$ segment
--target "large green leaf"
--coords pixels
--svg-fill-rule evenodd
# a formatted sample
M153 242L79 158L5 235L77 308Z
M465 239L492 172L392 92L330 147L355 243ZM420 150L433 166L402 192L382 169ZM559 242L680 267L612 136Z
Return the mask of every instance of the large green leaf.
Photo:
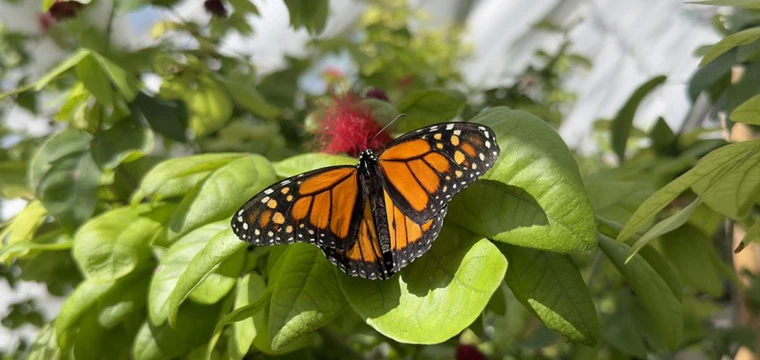
M53 162L51 167L41 179L37 188L37 192L41 201L50 214L66 228L72 230L89 219L93 215L97 201L97 191L100 184L101 173L89 150L68 155Z
M458 116L463 110L466 104L466 98L463 93L456 90L444 89L429 89L412 93L400 101L397 107L399 113L407 115L406 117L399 120L396 124L396 130L399 132L408 132L431 124L448 121Z
M89 49L81 49L73 54L65 60L61 62L55 67L48 72L35 82L34 87L34 91L39 91L45 87L49 83L56 78L68 70L75 66L83 59L89 56L91 52Z
M584 179L587 191L596 213L601 214L607 219L621 223L625 223L635 211L638 206L657 190L651 183L638 180L624 180L602 176L592 176L589 178Z
M685 284L697 290L718 298L723 292L723 286L717 269L712 264L710 252L715 252L712 248L710 239L696 227L687 225L665 235L661 238L660 246L664 255L673 263L676 270Z
M185 195L213 172L234 160L241 158L245 154L231 153L214 153L169 159L158 164L145 175L140 185L139 196L135 196L135 200L139 202L143 196L151 197L153 201Z
M649 224L659 212L684 191L693 186L695 191L702 196L703 202L715 210L723 212L727 215L747 211L752 202L752 197L746 197L758 183L759 169L753 165L760 161L759 149L760 139L728 145L713 151L700 159L696 166L663 187L641 204L624 227L618 236L618 241L625 241L633 236L635 232Z
M242 248L221 263L212 273L208 274L198 286L189 294L189 298L196 303L205 304L213 304L219 301L231 291L235 285L237 281L244 264L246 253L245 248Z
M224 87L211 77L205 76L200 76L197 80L197 86L195 90L189 91L183 94L185 102L188 108L190 116L189 121L189 125L196 137L201 137L222 128L231 118L233 110L233 103L228 93Z
M717 212L734 219L742 219L747 215L755 202L755 195L760 185L760 140L754 140L730 145L712 152L702 159L706 162L701 162L697 166L708 166L707 161L713 154L724 153L736 153L734 157L728 160L726 167L713 177L706 177L699 179L691 185L693 191L701 196L705 204ZM716 162L710 165L719 166L722 165Z
M91 142L91 135L84 131L77 129L67 129L53 135L44 142L34 156L31 161L29 169L29 180L32 185L36 187L39 182L46 173L50 170L53 162L66 156L88 150Z
M137 87L137 81L133 74L126 71L121 67L98 53L93 52L92 57L103 72L113 84L118 91L123 95L127 102L134 100L138 92Z
M695 210L701 204L701 198L697 198L688 205L676 213L657 223L653 226L632 245L632 252L626 261L630 260L640 249L647 245L653 240L684 225L689 219Z
M760 95L756 95L740 105L731 112L730 117L731 121L740 122L753 125L760 125Z
M94 57L91 52L90 56L87 56L81 59L76 66L77 76L89 92L94 95L97 100L104 105L111 106L114 101L114 92L111 84L107 76L103 71Z
M407 343L428 344L440 343L456 335L471 324L478 317L502 282L507 268L507 261L491 242L459 226L447 224L430 250L394 277L386 281L368 280L339 273L339 283L350 305L365 322L384 335L394 340Z
M105 295L100 301L98 315L98 323L105 328L110 329L124 322L129 316L133 316L137 311L141 311L145 305L148 299L148 292L151 278L150 273L146 273L143 277L136 277L133 282L125 281L119 281L112 291Z
M62 306L55 323L55 329L57 341L62 348L67 348L66 340L68 331L90 310L96 310L100 302L106 299L121 295L134 285L137 281L143 281L148 274L148 271L139 271L117 280L112 281L98 282L87 280L81 282L66 300ZM106 301L105 304L112 304L112 301Z
M130 341L133 335L125 332L125 327L116 327L111 329L107 329L100 325L98 321L97 313L91 311L86 314L78 321L76 333L72 345L72 358L79 360L98 360L102 359L117 360L130 360L129 351Z
M284 0L288 9L290 17L290 25L296 29L302 27L306 28L310 34L315 35L321 33L325 26L327 18L329 14L329 0L323 0L301 1L297 0Z
M625 159L625 152L627 144L633 125L634 116L639 105L644 98L657 87L666 81L666 76L656 76L640 86L635 90L631 96L619 111L612 121L611 136L613 149L617 155L621 164Z
M679 301L682 301L683 297L683 285L680 277L676 271L666 258L651 246L645 246L638 253L662 278Z
M28 353L27 360L58 360L62 358L61 351L57 343L55 332L55 322L51 322L41 328L34 342L32 343Z
M746 29L727 36L709 49L698 66L703 66L709 63L724 53L736 47L753 43L760 38L760 27L756 27L754 28Z
M308 244L294 244L287 252L282 259L281 269L274 280L269 315L269 333L272 349L277 350L287 347L296 341L328 323L340 314L345 309L345 300L340 291L335 274L335 268L325 257L319 248Z
M268 103L264 97L250 84L241 79L236 79L228 76L222 79L222 82L229 92L232 98L241 106L252 112L255 115L264 119L275 119L280 113L278 108Z
M578 270L569 258L565 255L541 251L504 244L498 244L510 264L506 275L506 281L516 298L521 302L550 328L571 339L589 346L595 346L599 336L599 325L595 307L585 283Z
M160 231L177 206L173 204L164 204L154 207L149 204L142 204L136 207L123 207L105 213L91 220L82 226L76 234L74 240L73 255L86 277L96 282L115 280L130 273L141 263L152 257L150 242Z
M152 132L137 122L128 119L119 122L109 129L96 133L91 145L94 161L103 169L113 169L123 162L130 162L149 154L152 150L154 141Z
M143 121L148 124L156 132L168 138L178 141L183 142L187 141L187 132L188 114L187 109L183 102L176 100L163 100L149 96L144 93L140 92L129 106L131 112L134 117Z
M27 206L12 219L9 224L4 227L0 233L0 249L15 244L31 241L40 225L44 222L47 212L39 200L32 200Z
M357 160L346 156L326 154L324 153L308 153L291 157L280 161L273 164L275 171L279 177L285 178L297 175L301 173L325 167L339 165L353 165L357 163Z
M247 243L240 241L232 232L231 227L227 227L217 234L206 243L203 249L194 256L187 266L186 270L180 275L176 287L172 290L167 299L168 307L168 321L171 326L176 326L177 314L180 306L193 290L199 286L202 281L216 269L218 265L238 251L246 247Z
M172 327L167 323L160 325L154 325L149 321L143 324L136 337L132 350L132 355L135 360L166 360L175 358L208 341L212 334L221 309L222 303L209 306L199 305L189 302L182 307L176 317L176 326Z
M170 222L169 240L175 238L205 224L229 218L246 201L265 187L275 182L277 178L271 164L262 156L253 154L234 160L212 172L209 176L199 183L182 201Z
M243 320L232 323L232 333L229 341L228 350L231 358L235 360L242 360L249 350L257 334L253 318L250 317ZM237 310L251 304L255 304L266 292L266 285L262 276L256 273L251 273L243 277L239 283L234 306Z
M732 6L750 9L760 9L760 0L705 0L707 1L702 1L686 2L690 4L703 5L728 6Z
M177 286L180 276L187 271L190 263L193 259L206 245L211 238L227 229L228 223L223 221L203 226L185 235L171 245L161 259L159 265L155 271L150 286L148 299L148 314L152 324L160 325L164 323L169 313L168 300L170 294Z
M483 180L476 182L456 196L449 207L448 221L453 221L484 237L516 245L564 253L589 251L596 246L596 226L594 213L572 155L557 133L545 122L527 113L500 107L483 111L473 121L490 126L496 133L501 154L491 170L483 176Z
M599 247L612 262L618 270L627 280L630 287L635 293L640 304L652 317L661 336L667 346L672 350L676 349L680 343L683 331L681 303L671 290L669 286L650 264L639 255L635 255L627 264L625 260L630 251L630 247L605 236L600 236Z

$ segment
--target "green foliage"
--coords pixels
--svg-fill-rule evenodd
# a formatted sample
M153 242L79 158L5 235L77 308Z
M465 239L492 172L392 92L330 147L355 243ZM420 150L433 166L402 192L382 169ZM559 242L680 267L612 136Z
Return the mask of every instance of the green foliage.
M284 69L261 75L250 61L222 48L228 33L251 34L248 18L259 15L255 4L244 0L222 1L228 16L215 16L206 24L166 19L153 28L154 43L139 49L120 49L81 16L57 23L47 34L71 54L35 80L15 75L29 61L26 36L0 29L0 77L10 90L1 99L56 121L49 135L37 138L0 127L0 198L29 200L24 210L0 226L0 274L13 287L21 280L42 282L53 295L67 297L55 319L45 319L34 300L13 303L1 324L12 329L30 325L41 328L35 343L20 346L13 358L48 359L123 359L366 358L453 358L459 345L470 344L490 358L670 358L687 348L717 358L748 342L744 328L717 329L709 321L724 305L721 298L744 292L757 305L758 281L742 286L716 245L732 244L720 226L733 221L747 230L744 244L760 240L756 203L760 200L759 139L734 143L711 139L711 127L674 129L661 117L647 130L632 125L637 108L666 78L660 75L640 85L612 120L597 121L601 153L585 156L573 153L555 131L575 96L563 87L569 73L593 64L573 52L566 28L542 20L533 29L552 33L561 41L556 52L540 51L511 87L475 90L462 82L458 68L468 52L458 25L428 26L425 16L402 1L370 1L355 27L342 34L312 40L305 58L287 58ZM502 153L490 171L451 201L443 229L430 250L388 281L350 277L328 262L317 247L305 244L254 247L236 238L229 225L233 213L248 199L277 180L322 167L357 162L348 156L319 153L313 142L332 100L350 88L381 127L403 114L388 130L395 136L429 124L460 119L490 126ZM715 18L726 38L710 47L687 85L690 99L707 99L716 118L757 126L760 66L756 15L739 12ZM327 27L329 1L285 1L291 26L317 36ZM335 53L350 57L353 69L322 73L326 91L316 94L300 87L306 76ZM173 7L174 0L133 0L118 2L111 16L121 16L146 6ZM700 2L757 9L757 1L727 0ZM161 78L157 93L138 81L148 74ZM369 89L384 91L390 100L364 97ZM192 40L189 47L171 40L175 36ZM740 65L745 70L741 79L732 76ZM61 99L43 107L40 99Z

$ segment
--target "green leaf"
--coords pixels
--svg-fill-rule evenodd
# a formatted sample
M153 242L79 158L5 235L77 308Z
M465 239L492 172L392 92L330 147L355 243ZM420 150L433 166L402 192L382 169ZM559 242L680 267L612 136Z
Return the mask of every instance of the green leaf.
M224 127L231 118L233 110L233 104L228 93L224 87L215 80L207 76L200 76L197 81L197 88L193 91L188 92L183 94L185 103L188 107L190 116L189 121L189 125L196 137L200 137L216 131Z
M760 125L760 95L756 95L740 105L731 112L730 117L731 121L740 122L753 125Z
M274 170L268 160L259 155L252 154L232 161L215 170L184 197L177 210L170 221L169 234L170 240L182 235L204 224L229 218L242 204L265 187L277 181Z
M93 215L97 199L97 191L100 184L101 173L90 152L84 151L68 155L54 161L51 167L41 179L37 188L37 192L41 201L50 214L65 227L72 230L89 219Z
M227 77L222 79L222 82L229 92L234 101L245 108L250 111L255 115L264 119L272 120L278 117L281 111L276 107L268 102L255 88L252 84L248 84L243 80Z
M57 234L53 235L70 240L66 240L50 243L41 243L28 241L8 245L0 248L0 263L4 263L9 264L11 260L15 260L23 257L27 258L44 251L52 251L69 250L72 246L73 242L67 235Z
M4 248L10 245L27 242L31 241L40 225L44 222L47 212L39 200L32 200L27 206L12 219L9 224L0 231L0 249L6 250Z
M715 210L714 204L721 205L726 201L731 200L745 204L751 200L738 196L746 193L751 187L754 175L746 179L742 175L741 169L746 173L757 171L751 166L760 160L757 154L760 143L759 139L729 145L710 152L700 160L693 168L660 189L640 205L619 234L617 239L622 242L627 240L637 231L650 223L655 216L672 201L688 188L697 184L695 191L702 196L702 201ZM724 180L729 176L735 181L730 183ZM729 198L721 198L721 196L729 196ZM746 180L751 180L748 184Z
M130 162L143 157L151 152L154 145L153 134L149 129L145 128L135 121L124 120L119 122L109 129L96 133L91 145L94 159L101 169L113 169L123 162Z
M128 274L152 257L152 252L150 246L151 240L156 237L176 207L174 204L164 204L154 207L149 204L142 204L136 207L124 207L109 211L91 220L82 226L75 236L73 250L73 255L86 277L96 282L115 280Z
M456 90L444 89L431 89L414 92L410 94L399 102L397 107L399 113L407 115L406 117L399 120L396 124L396 131L404 133L429 125L436 123L448 121L460 115L466 105L466 98L464 94Z
M688 205L669 217L657 223L653 226L632 245L632 252L626 260L626 263L642 248L647 245L653 240L680 227L686 223L701 202L701 198L698 197Z
M57 343L55 335L55 321L47 324L41 328L35 340L31 345L28 355L27 360L58 360L62 358L61 351Z
M311 35L318 35L324 29L329 13L329 4L328 0L314 0L310 1L290 0L285 0L285 3L288 8L290 16L290 23L293 28L297 29L304 26Z
M639 251L638 254L649 263L650 266L662 277L678 300L682 302L683 296L683 285L680 277L676 271L666 258L651 246L646 246Z
M189 192L216 170L228 164L232 161L244 157L244 154L234 153L214 153L212 154L204 154L178 158L169 159L158 164L145 175L140 186L141 195L151 197L155 201L173 197L182 196Z
M709 49L698 66L703 66L709 63L724 53L736 47L753 43L760 38L760 27L753 28L747 29L727 36Z
M399 112L392 104L387 101L371 98L366 99L362 99L361 103L367 105L371 109L372 113L372 119L376 121L379 124L383 126L387 125L399 116Z
M394 340L405 343L428 344L440 343L456 335L466 328L478 317L502 282L507 268L507 261L491 242L456 225L446 224L444 230L428 252L391 279L383 281L367 280L339 273L339 283L347 300L356 313L369 325L382 334Z
M3 175L0 179L0 198L10 199L21 198L31 198L34 196L34 192L29 188L27 180L28 167L26 162L22 161L5 161L0 163L0 171Z
M325 257L319 248L308 244L293 244L281 260L281 268L272 286L272 297L270 305L269 322L269 332L271 347L274 351L287 347L296 341L330 322L340 314L345 308L345 300L340 291L335 275L335 268Z
M160 325L164 323L168 315L168 299L171 293L175 289L182 274L186 272L191 261L206 245L210 239L226 230L230 225L225 221L205 225L188 233L171 245L161 259L151 281L148 297L148 314L152 324Z
M199 305L189 302L182 307L176 317L176 325L172 328L169 324L153 325L148 321L142 325L135 339L132 350L132 355L135 360L166 360L175 358L208 341L212 333L222 307L222 303L209 306Z
M122 68L100 54L92 52L92 57L97 63L103 72L110 80L125 98L128 103L134 100L138 93L137 86L137 81L132 74L129 73Z
M565 253L590 251L596 244L596 219L590 202L587 196L574 158L558 134L545 122L527 113L499 107L483 111L472 121L489 126L495 131L501 151L500 157L483 179L469 186L451 202L447 219L467 228L483 237L520 246Z
M308 153L291 157L280 161L273 164L275 170L278 177L285 178L297 175L309 171L325 167L339 165L355 165L357 161L353 158L345 156L320 153Z
M758 219L747 229L745 235L742 240L743 244L747 244L751 242L756 242L760 243L760 219Z
M213 237L198 254L194 256L188 265L186 270L180 276L176 286L172 291L167 299L168 305L168 321L171 326L177 326L177 315L179 308L182 303L188 296L209 274L215 270L218 265L237 251L246 247L247 243L240 241L232 232L231 228L227 227L226 229L220 232Z
M149 125L156 132L170 139L185 143L188 139L187 135L188 111L183 102L176 100L163 100L149 96L140 92L129 106L131 112L135 118L142 120Z
M603 214L606 219L612 220L622 224L626 222L634 212L638 206L656 191L656 188L649 182L638 180L623 180L616 178L611 178L604 176L592 176L583 179L589 196L597 214Z
M499 247L507 258L509 266L505 279L516 298L550 328L572 340L590 346L595 346L599 336L599 324L594 304L584 281L574 264L567 256L499 243Z
M668 77L660 75L651 79L637 88L625 104L619 111L612 122L611 136L613 149L617 155L620 162L624 162L627 143L629 137L632 129L634 116L639 105L644 98L657 87L665 82Z
M678 348L683 332L681 303L671 290L669 286L657 272L638 254L626 264L625 260L630 251L628 246L605 236L600 236L599 247L612 262L618 270L627 280L630 287L635 293L640 304L651 316L665 344L672 350Z
M147 301L148 291L150 283L150 273L146 273L143 277L135 277L135 281L131 282L121 281L99 302L98 323L108 329L112 328L124 322L128 316L132 315L137 311L142 310Z
M261 301L261 299L268 298L266 290L266 285L262 276L256 273L251 273L245 275L238 284L238 291L236 297L234 306L236 311L251 305L259 305L257 310L263 310L268 301ZM232 333L229 341L228 350L231 358L235 360L242 360L252 346L253 341L257 334L253 318L251 313L251 317L232 323ZM230 313L217 325L217 329L229 319Z
M71 358L79 360L86 360L90 359L95 360L103 359L122 360L129 360L129 347L133 334L127 335L124 327L118 327L111 329L106 329L98 323L97 313L93 312L88 312L78 321L76 333L72 335L73 340L71 354Z
M670 233L666 234L661 238L660 245L663 253L672 263L685 284L697 290L715 297L721 296L723 292L723 287L720 276L716 268L711 265L712 261L709 253L714 252L709 238L695 227L690 225L686 225Z
M678 147L677 138L674 132L663 118L659 117L657 121L649 133L649 136L652 141L652 146L658 153L668 155L674 155L678 153Z
M205 304L213 304L219 301L230 292L235 285L242 269L246 253L246 249L242 248L222 262L213 272L206 276L200 284L189 294L189 298L196 303Z
M737 155L727 161L725 168L713 177L706 177L699 179L691 185L692 190L703 198L704 203L714 210L733 219L742 219L748 214L755 202L753 196L760 186L760 139L732 144L712 152L703 158L695 167L719 166L724 165L715 161L714 156L732 153Z
M67 129L53 135L44 142L34 156L31 161L29 169L29 181L35 188L44 175L50 170L53 162L66 156L88 150L91 142L91 135L79 129Z
M55 323L56 336L59 346L66 349L66 334L77 322L86 313L90 310L96 308L99 302L108 295L116 293L118 294L140 279L145 277L146 272L136 272L128 276L115 281L97 282L90 280L83 280L70 295L63 304Z
M91 54L90 49L81 49L60 63L55 67L35 82L34 91L39 91L45 87L53 80L71 68L75 66Z
M687 4L704 5L727 6L731 6L744 8L751 9L760 9L760 0L706 0L708 1L703 1L687 2Z
M77 76L84 85L87 90L94 95L97 100L104 105L111 106L114 102L114 95L112 85L107 76L102 70L97 61L91 52L90 56L83 57L76 65Z

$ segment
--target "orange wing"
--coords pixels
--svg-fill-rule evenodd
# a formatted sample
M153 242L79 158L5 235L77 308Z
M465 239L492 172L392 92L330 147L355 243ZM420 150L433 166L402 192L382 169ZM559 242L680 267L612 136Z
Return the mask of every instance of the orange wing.
M384 191L385 211L386 222L380 226L387 226L388 239L380 239L375 229L376 220L373 215L368 200L364 207L364 211L358 233L358 239L351 248L346 251L327 248L322 248L327 258L348 275L363 277L369 279L388 279L430 249L432 243L440 232L446 212L446 207L433 218L420 225L404 215L400 211L393 203L388 193ZM381 242L390 243L390 251L383 253Z
M316 170L295 176L284 180L267 188L252 198L234 214L231 224L234 232L240 239L256 245L268 245L298 242L304 242L330 248L347 249L352 246L359 228L353 218L360 218L363 209L364 198L359 185L358 173L354 166L336 166Z
M490 128L475 123L453 122L429 126L404 135L395 141L378 156L379 164L384 177L383 186L388 192L393 203L405 215L412 219L415 223L424 224L442 211L453 196L474 181L492 167L500 152L495 135Z

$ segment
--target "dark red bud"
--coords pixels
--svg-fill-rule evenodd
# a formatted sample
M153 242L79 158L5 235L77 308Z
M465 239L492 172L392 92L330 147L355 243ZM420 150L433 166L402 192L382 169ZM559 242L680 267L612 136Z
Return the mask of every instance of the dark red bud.
M206 0L204 3L204 7L207 12L216 17L227 17L227 10L222 1L220 0Z
M388 102L389 102L389 99L387 95L384 91L377 89L373 88L369 90L368 90L366 94L365 93L365 98L371 98L381 100Z
M467 345L461 344L457 347L456 354L456 360L487 360L486 356L480 352L478 348L472 345Z

